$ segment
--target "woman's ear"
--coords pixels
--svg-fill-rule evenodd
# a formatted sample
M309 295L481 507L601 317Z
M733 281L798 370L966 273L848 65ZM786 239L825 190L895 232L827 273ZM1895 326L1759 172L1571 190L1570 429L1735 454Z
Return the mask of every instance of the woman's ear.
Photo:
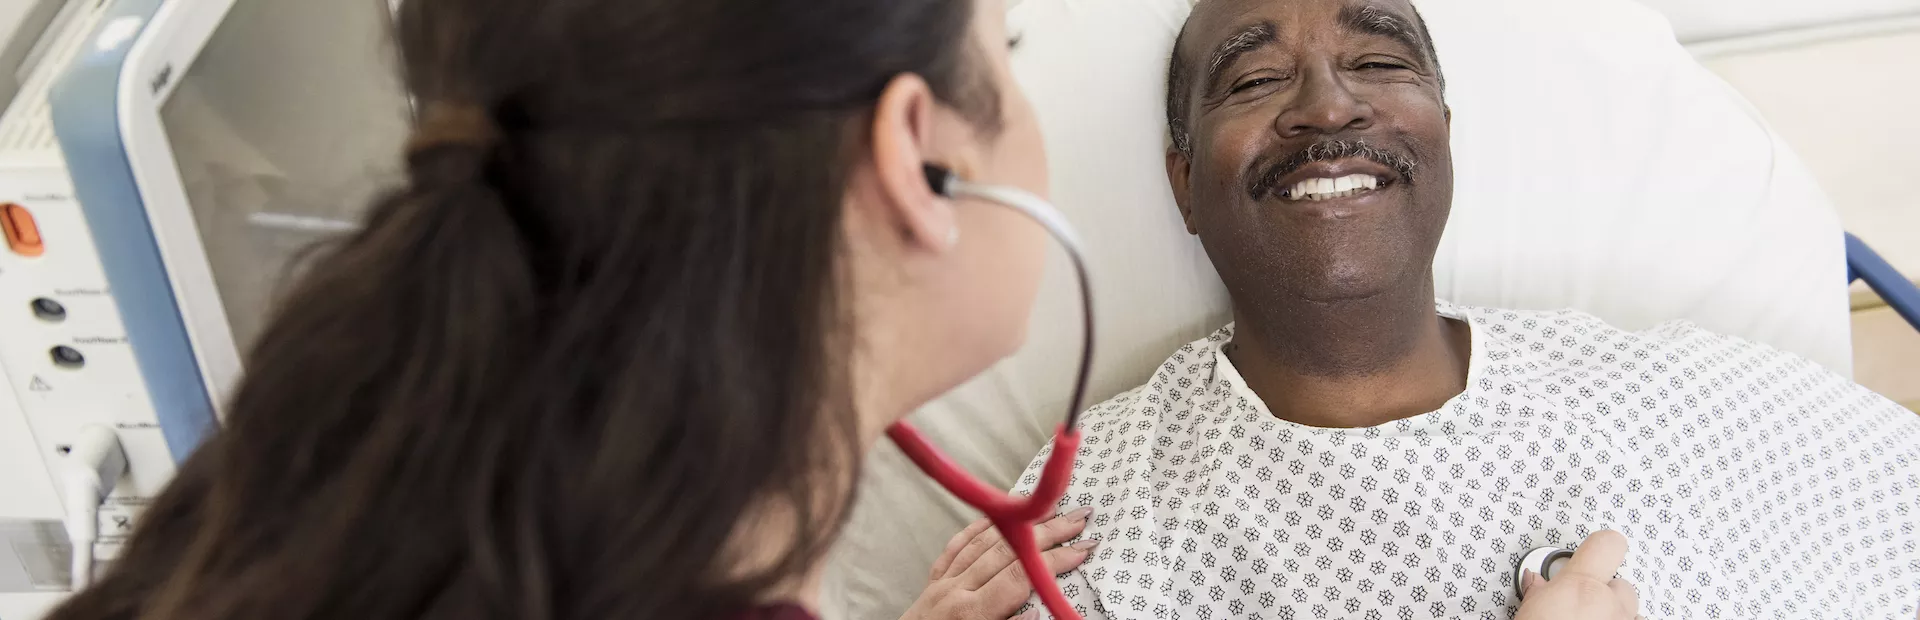
M924 168L927 163L943 164L934 150L935 123L939 122L938 103L927 83L917 75L902 74L892 79L883 91L876 106L871 134L874 174L879 186L876 216L902 235L902 241L912 247L944 252L952 246L959 235L952 202L937 195L929 184Z

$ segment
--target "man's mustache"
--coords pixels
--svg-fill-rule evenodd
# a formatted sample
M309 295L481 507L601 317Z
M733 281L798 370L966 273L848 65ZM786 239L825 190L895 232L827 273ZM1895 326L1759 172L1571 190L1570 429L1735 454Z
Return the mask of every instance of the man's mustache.
M1402 182L1411 183L1417 166L1416 162L1409 156L1380 148L1360 140L1326 139L1317 142L1267 167L1263 173L1255 177L1247 189L1252 199L1258 200L1271 194L1280 179L1310 164L1349 158L1360 158L1369 160L1393 170Z

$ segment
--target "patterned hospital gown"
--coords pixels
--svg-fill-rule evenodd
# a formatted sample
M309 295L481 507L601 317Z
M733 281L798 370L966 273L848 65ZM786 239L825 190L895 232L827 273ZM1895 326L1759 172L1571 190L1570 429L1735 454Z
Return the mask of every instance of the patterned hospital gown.
M1519 555L1536 546L1575 544L1592 531L1614 527L1632 540L1624 575L1637 585L1647 618L1916 618L1920 582L1920 416L1796 356L1678 322L1640 333L1621 331L1585 314L1469 308L1440 304L1440 314L1469 322L1473 350L1467 389L1437 411L1371 428L1327 430L1274 419L1219 349L1233 334L1231 326L1175 351L1146 384L1089 410L1072 486L1060 506L1096 508L1085 536L1103 541L1092 558L1060 582L1087 618L1172 620L1510 618L1519 605L1510 578ZM1016 490L1031 491L1045 451L1029 467Z

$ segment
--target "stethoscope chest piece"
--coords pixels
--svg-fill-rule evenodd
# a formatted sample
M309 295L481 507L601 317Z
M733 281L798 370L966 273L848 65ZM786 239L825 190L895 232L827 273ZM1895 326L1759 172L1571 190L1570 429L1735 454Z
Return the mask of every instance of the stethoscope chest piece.
M1574 555L1573 551L1559 547L1540 547L1531 550L1524 554L1514 570L1512 583L1516 593L1520 592L1523 578L1526 571L1531 570L1545 578L1551 580Z

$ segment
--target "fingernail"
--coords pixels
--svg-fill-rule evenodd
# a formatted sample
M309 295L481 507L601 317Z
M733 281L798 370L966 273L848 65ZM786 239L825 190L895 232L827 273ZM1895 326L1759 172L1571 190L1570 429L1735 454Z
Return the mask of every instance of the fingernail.
M1526 568L1523 572L1520 590L1522 594L1534 587L1540 577L1536 572Z
M1093 512L1092 507L1082 507L1069 512L1066 515L1069 521L1078 522L1087 520Z
M1099 546L1099 541L1096 539L1085 539L1069 545L1071 548L1082 551L1091 551Z

